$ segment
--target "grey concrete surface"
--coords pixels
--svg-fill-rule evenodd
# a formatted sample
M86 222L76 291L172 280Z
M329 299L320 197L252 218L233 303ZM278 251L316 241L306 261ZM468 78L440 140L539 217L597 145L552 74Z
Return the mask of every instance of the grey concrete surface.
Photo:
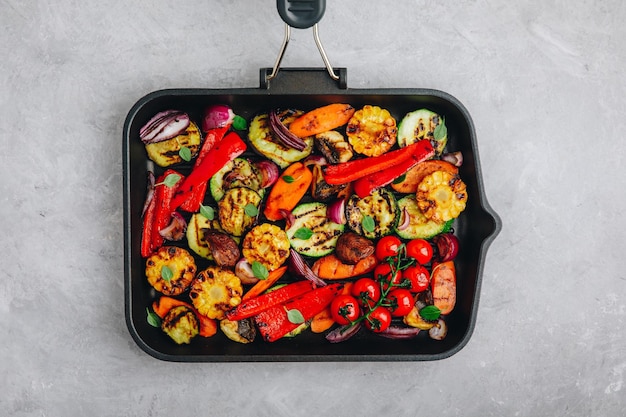
M0 308L0 416L150 416L183 415L239 416L384 415L491 416L619 416L626 407L626 271L624 230L626 126L626 3L616 0L599 1L573 0L501 2L485 0L441 1L329 1L319 32L333 65L347 67L350 87L427 87L446 91L465 103L475 122L487 198L504 223L487 256L476 328L466 348L442 361L418 363L293 363L193 364L160 362L142 352L132 340L124 322L121 126L130 107L142 96L154 90L173 87L257 87L259 68L273 65L284 30L273 1L137 1L102 0L97 2L0 0L0 214L2 218ZM283 66L322 66L310 31L295 30Z

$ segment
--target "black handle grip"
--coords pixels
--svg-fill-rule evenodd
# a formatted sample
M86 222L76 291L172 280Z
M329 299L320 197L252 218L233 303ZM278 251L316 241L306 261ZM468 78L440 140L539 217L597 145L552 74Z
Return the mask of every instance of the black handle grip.
M309 28L319 22L325 13L326 0L277 0L277 6L279 14L285 23L294 28L303 29Z

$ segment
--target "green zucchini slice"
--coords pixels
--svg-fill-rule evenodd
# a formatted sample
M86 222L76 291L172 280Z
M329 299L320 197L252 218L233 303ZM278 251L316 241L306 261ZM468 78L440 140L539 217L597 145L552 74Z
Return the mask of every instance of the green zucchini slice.
M347 223L350 229L359 234L371 239L375 239L389 234L393 232L397 224L400 212L398 208L396 199L392 193L388 190L382 188L375 191L370 195L361 199L356 195L352 195L348 200L346 204L346 213Z
M313 257L320 257L328 254L334 251L338 239L345 229L344 225L332 222L327 216L327 205L320 202L310 202L301 204L292 210L292 214L294 218L293 222L286 232L292 248L302 255Z

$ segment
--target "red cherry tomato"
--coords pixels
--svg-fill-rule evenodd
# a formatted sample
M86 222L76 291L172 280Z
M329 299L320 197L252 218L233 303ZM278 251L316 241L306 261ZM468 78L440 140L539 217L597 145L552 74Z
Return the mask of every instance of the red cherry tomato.
M430 274L428 270L424 266L418 265L414 265L407 268L403 271L403 276L405 280L409 280L410 286L406 288L411 292L415 293L423 291L427 289L429 285L430 279Z
M360 315L360 308L357 299L351 295L347 294L343 294L334 298L330 307L332 317L335 322L341 325L346 325L356 320Z
M361 278L355 281L351 289L351 293L359 302L363 306L372 306L380 300L381 294L381 289L379 283L374 280L370 278Z
M397 236L389 235L382 238L378 241L376 245L375 254L376 258L380 261L384 261L388 257L394 257L398 255L401 249L402 242Z
M375 279L382 283L384 289L387 289L389 282L393 285L399 285L402 281L402 273L400 270L396 270L393 274L392 278L392 266L388 263L384 262L376 266L374 270L374 275Z
M415 239L410 241L406 245L406 252L408 256L414 258L418 263L422 265L426 264L430 262L433 256L433 248L427 240L421 239Z
M378 306L373 310L365 320L365 326L370 330L376 333L382 332L387 329L390 325L392 320L392 316L390 311L386 307Z
M405 316L411 312L415 303L414 297L412 293L406 289L398 288L390 291L387 296L387 299L391 305L389 308L391 312L392 316L397 317Z

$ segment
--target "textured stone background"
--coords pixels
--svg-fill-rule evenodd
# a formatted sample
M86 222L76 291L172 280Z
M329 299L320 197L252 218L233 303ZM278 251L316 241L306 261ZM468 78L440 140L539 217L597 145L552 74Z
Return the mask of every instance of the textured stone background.
M449 92L466 104L476 126L487 198L505 225L487 255L476 331L466 348L444 361L421 363L331 363L185 364L160 362L143 353L132 340L124 323L122 236L122 124L130 107L147 92L170 87L257 87L259 68L273 65L284 32L273 1L101 0L97 2L0 0L0 199L2 269L0 291L0 414L11 416L121 416L216 415L306 416L319 409L319 415L408 415L410 411L439 416L616 416L626 408L626 271L623 207L625 203L626 59L626 3L616 0L494 2L487 0L441 1L330 1L319 31L333 65L347 67L350 87L429 87ZM294 31L283 66L322 66L310 31Z

